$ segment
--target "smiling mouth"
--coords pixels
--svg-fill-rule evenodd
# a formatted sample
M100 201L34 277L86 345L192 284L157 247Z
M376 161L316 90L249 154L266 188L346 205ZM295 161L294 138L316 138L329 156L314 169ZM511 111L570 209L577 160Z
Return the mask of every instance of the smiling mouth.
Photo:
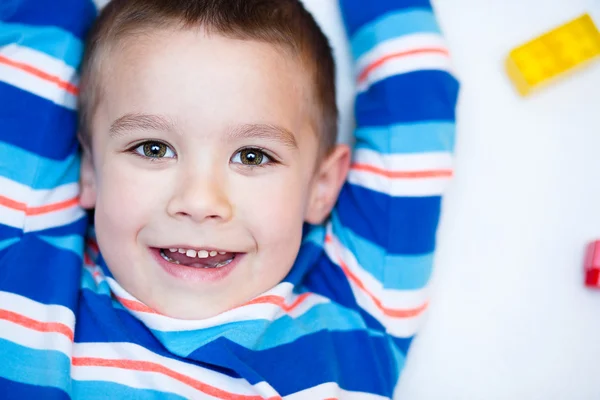
M193 250L189 250L182 252L182 249L159 249L160 254L163 259L172 264L195 268L214 269L221 268L231 263L236 258L236 253L211 251L202 250L198 251Z

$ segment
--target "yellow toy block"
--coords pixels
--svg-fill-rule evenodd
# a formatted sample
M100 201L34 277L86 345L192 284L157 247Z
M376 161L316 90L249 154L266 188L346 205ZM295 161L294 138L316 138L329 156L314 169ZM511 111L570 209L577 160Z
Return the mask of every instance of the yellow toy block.
M506 60L506 72L521 96L525 96L561 76L587 64L600 54L600 33L589 14L585 14L546 33L512 50Z

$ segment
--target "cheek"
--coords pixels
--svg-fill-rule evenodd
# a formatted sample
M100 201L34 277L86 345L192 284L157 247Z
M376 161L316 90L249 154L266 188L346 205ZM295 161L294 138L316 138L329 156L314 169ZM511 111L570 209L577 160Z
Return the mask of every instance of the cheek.
M296 252L300 242L308 190L301 177L289 173L272 177L256 178L254 184L237 194L236 207L239 217L243 219L261 248L266 251L268 245L271 251L275 251L292 248ZM245 182L235 186L240 188L249 183Z
M151 210L156 210L157 195L149 195L149 185L153 182L147 174L135 171L125 163L112 162L106 163L99 178L98 195L96 210L97 229L103 229L110 230L115 236L123 236L141 228L151 214Z

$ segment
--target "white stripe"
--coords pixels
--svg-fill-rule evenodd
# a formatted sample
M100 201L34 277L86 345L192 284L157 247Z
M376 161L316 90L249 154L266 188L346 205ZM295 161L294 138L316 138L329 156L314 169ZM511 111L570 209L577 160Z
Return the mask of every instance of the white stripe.
M25 64L43 72L49 75L54 76L65 82L77 84L77 74L75 69L68 65L62 60L51 56L47 54L34 49L14 44L9 44L4 46L0 47L0 55L15 62Z
M391 59L375 69L371 71L366 80L359 82L357 88L359 93L366 91L374 84L392 76L410 72L425 70L438 70L453 73L449 59L447 56L439 54L416 54L395 59Z
M69 308L58 305L46 305L19 295L7 292L0 292L0 304L2 309L42 323L59 323L69 327L73 333L75 319L73 312ZM59 351L69 356L71 352L72 344L71 340L62 333L54 332L41 332L8 320L0 319L0 337L19 345L34 349Z
M40 332L12 322L4 320L0 320L0 337L21 346L37 350L58 351L70 358L73 342L63 334L54 332Z
M151 329L165 332L180 331L190 331L204 329L231 323L255 320L263 320L272 321L285 316L297 318L319 304L330 303L329 299L312 293L297 306L288 312L277 305L269 303L262 303L246 305L224 312L213 317L201 320L184 320L172 318L164 315L128 310ZM299 296L292 292L293 286L287 282L283 282L272 289L257 297L270 296L276 296L283 297L286 305L292 305ZM118 296L125 299L142 303L119 285L114 279L107 277L106 279L113 292Z
M388 55L408 52L423 49L437 48L446 50L447 46L445 41L441 35L436 33L418 33L390 39L380 43L370 51L361 56L356 65L356 69L360 75L365 68L377 61Z
M36 207L40 207L61 202L75 198L79 192L79 183L71 183L58 186L52 189L45 189L35 190L27 186L4 177L0 176L0 195L17 202L26 204L28 208ZM0 205L0 223L8 226L29 231L45 229L70 223L82 217L84 213L77 204L62 210L53 211L38 215L27 216L24 210L18 210L5 206Z
M60 323L72 328L75 322L75 317L72 310L64 306L58 305L48 305L40 303L23 296L8 292L0 291L0 308L9 311L17 313L31 319L41 322L46 322Z
M453 165L453 160L452 153L448 152L432 152L412 154L384 154L368 149L360 148L355 150L354 155L354 162L373 166L377 168L392 171L407 171L405 172L436 170L451 170Z
M35 190L31 190L31 196L28 202L28 207L39 207L62 202L76 198L79 194L79 183L70 183L51 188L53 189Z
M95 358L113 360L136 361L148 362L156 364L216 388L219 388L238 395L255 395L258 389L262 392L269 389L263 384L252 386L245 379L233 378L215 371L179 361L171 358L161 356L145 348L133 343L75 343L73 349L73 358ZM155 378L157 373L149 372L134 371L117 367L73 366L73 378L81 380L99 380L110 381L114 379L116 373L120 373L122 377L120 382L126 385L148 389L161 390L172 385L178 385L176 380L165 375L165 381L158 382Z
M76 182L57 186L51 189L33 189L30 187L2 176L0 176L0 195L8 198L17 202L24 203L29 207L38 207L61 202L72 199L78 196L79 192L79 184Z
M451 181L450 177L430 178L406 179L390 178L365 171L351 170L348 175L348 182L360 186L394 197L410 197L437 196L443 194Z
M349 269L363 285L385 308L396 309L413 309L422 306L428 299L428 289L424 288L416 290L400 290L384 289L381 283L359 265L353 254L340 243L331 230L331 223L327 229L332 241L325 244L325 251L331 261L338 265L340 257ZM399 337L409 337L414 335L420 327L424 312L414 317L400 318L385 315L370 296L353 282L349 280L352 289L358 304L381 323L385 326L388 332Z
M146 390L155 390L159 392L163 392L172 393L187 399L201 398L204 399L219 399L204 393L202 393L195 389L175 379L160 373L128 370L121 368L106 367L80 366L72 366L71 379L78 381L104 381L119 384L137 389ZM201 380L201 377L195 377L195 379Z
M77 98L72 94L60 88L56 84L43 79L17 68L12 67L5 64L0 63L0 80L8 84L46 99L56 104L72 110L76 109Z
M0 176L0 196L3 196L15 201L19 202L26 203L30 196L32 189L28 186L12 180L7 178L3 176Z
M33 216L28 216L25 221L24 231L29 232L43 230L70 224L80 219L86 215L83 209L77 205L66 209ZM3 216L0 212L0 218Z
M393 318L385 315L375 304L371 298L367 296L357 287L351 282L351 286L356 297L357 304L382 324L390 335L401 338L408 338L416 335L419 331L424 322L425 312L422 313L414 317L406 318Z
M43 230L57 227L69 224L78 220L84 216L85 212L77 205L61 210L50 212L44 214L31 216L26 216L24 211L15 210L15 209L0 205L0 224L28 232Z
M314 387L300 391L290 395L282 397L286 400L294 400L317 399L333 398L347 400L384 400L389 398L373 394L361 392L356 392L344 390L339 387L337 383L333 382L327 382Z
M430 196L442 194L451 180L451 177L393 178L384 176L370 171L351 169L348 175L348 182L395 197L400 196ZM452 170L452 154L448 152L436 152L413 154L383 154L367 149L356 149L354 156L354 162L371 166L385 171L396 172L437 171L441 170L445 171Z
M24 211L20 211L0 205L0 224L8 226L14 228L22 230L25 224L25 215Z

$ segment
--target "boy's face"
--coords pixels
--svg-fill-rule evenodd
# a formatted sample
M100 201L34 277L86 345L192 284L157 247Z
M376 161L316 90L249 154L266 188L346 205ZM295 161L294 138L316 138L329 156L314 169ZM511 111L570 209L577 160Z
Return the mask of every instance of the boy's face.
M318 223L330 211L347 170L348 152L346 148L338 149L322 163L316 162L319 146L311 108L310 78L300 63L272 45L189 31L162 31L151 35L139 36L109 54L105 64L107 72L102 81L102 96L92 123L92 157L85 157L82 168L82 205L96 208L96 234L103 256L116 280L131 294L155 310L175 318L196 319L209 317L239 305L270 289L284 278L293 264L300 245L303 221Z

